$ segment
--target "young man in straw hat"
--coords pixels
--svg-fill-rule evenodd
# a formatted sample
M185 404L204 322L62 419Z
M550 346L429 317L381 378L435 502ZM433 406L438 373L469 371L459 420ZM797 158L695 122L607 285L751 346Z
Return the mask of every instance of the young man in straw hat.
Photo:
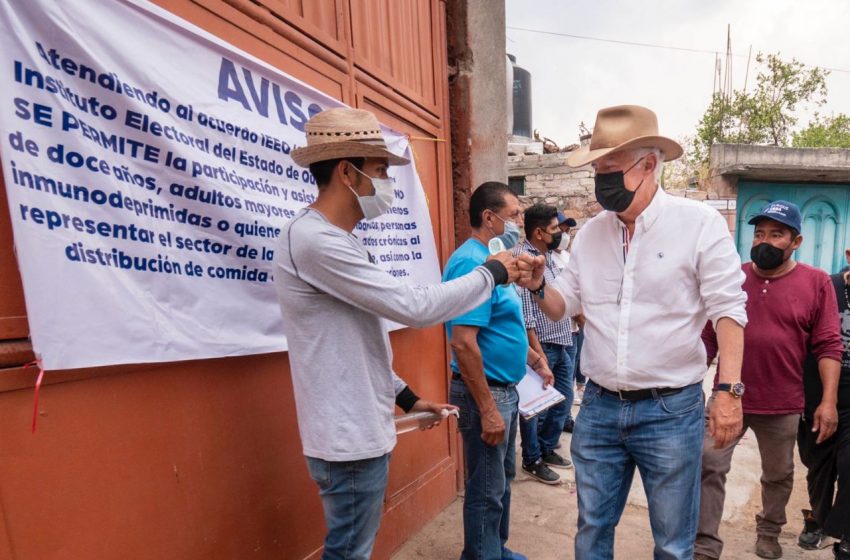
M699 511L700 463L704 426L702 381L706 371L706 352L699 335L708 318L716 325L722 361L719 381L732 384L740 381L746 297L741 288L744 278L736 249L722 216L710 207L691 200L669 196L658 185L662 162L680 157L683 149L675 142L658 134L656 114L644 107L620 106L599 110L590 144L567 158L572 168L591 164L595 171L596 199L605 210L583 226L574 243L569 267L549 286L542 286L539 304L553 320L584 311L587 337L582 348L581 367L588 381L571 442L571 455L575 466L579 511L575 550L577 560L613 558L614 531L624 507L637 465L647 497L657 559L691 559ZM718 395L708 427L718 447L726 445L742 428L741 402L731 392Z
M337 107L315 115L306 123L306 146L292 150L294 163L309 167L319 187L316 201L296 214L281 230L275 258L275 282L287 337L299 428L309 473L319 487L328 531L325 540L323 559L369 559L380 522L390 454L396 442L393 418L395 404L404 410L439 412L452 406L419 399L392 370L392 353L384 319L416 327L437 324L471 309L488 299L495 286L522 279L529 280L533 266L543 266L532 259L515 260L505 251L456 281L426 286L408 286L376 266L353 231L359 220L379 217L392 206L395 186L387 174L388 166L409 163L387 150L376 117L368 111Z

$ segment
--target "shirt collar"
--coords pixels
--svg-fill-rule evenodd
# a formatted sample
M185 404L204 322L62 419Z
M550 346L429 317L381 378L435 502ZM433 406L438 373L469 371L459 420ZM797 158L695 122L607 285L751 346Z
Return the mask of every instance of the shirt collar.
M648 230L655 224L663 209L667 204L669 196L660 185L659 185L650 203L637 218L636 224L642 224L645 231ZM622 228L626 227L615 212L610 212L611 218L615 223Z
M543 254L527 239L526 238L523 242L523 248L528 252L536 256Z
M661 186L659 185L650 203L638 217L636 221L638 223L642 223L645 230L649 230L657 220L663 209L666 205L668 196Z

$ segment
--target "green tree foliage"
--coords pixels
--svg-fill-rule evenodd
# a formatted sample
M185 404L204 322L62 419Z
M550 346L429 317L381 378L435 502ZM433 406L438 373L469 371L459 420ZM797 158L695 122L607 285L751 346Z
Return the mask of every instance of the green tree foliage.
M814 120L805 128L793 134L792 147L829 147L850 148L850 117L841 113L831 117L823 117L816 115Z
M708 161L711 144L720 142L788 146L792 132L798 120L795 113L799 105L811 103L820 106L825 102L827 91L825 79L829 72L819 68L809 68L794 59L787 63L776 54L756 55L756 62L761 68L757 76L755 89L751 92L736 90L728 97L716 92L699 124L689 154L692 160L704 164Z

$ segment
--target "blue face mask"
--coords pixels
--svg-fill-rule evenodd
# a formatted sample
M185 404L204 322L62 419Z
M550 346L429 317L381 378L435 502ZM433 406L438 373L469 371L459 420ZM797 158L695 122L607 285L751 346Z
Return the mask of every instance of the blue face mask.
M494 215L505 223L504 233L495 237L502 241L506 250L509 250L515 246L518 242L520 234L520 229L518 225L511 220L506 220L494 213Z

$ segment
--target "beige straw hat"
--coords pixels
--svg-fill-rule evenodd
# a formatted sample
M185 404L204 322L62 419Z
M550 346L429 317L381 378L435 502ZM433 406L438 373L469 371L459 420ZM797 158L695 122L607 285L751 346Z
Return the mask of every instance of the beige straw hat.
M378 120L372 112L346 107L325 110L313 116L305 125L307 146L294 149L291 154L293 160L298 166L306 167L312 163L328 160L350 157L368 157L387 158L389 165L406 165L410 160L397 156L389 151L383 137Z
M673 161L682 155L683 149L678 143L671 139L658 135L657 117L654 112L646 108L633 105L623 105L602 109L598 112L591 139L590 144L571 153L567 159L567 164L572 167L579 167L590 163L614 151L649 147L661 149L665 161Z

